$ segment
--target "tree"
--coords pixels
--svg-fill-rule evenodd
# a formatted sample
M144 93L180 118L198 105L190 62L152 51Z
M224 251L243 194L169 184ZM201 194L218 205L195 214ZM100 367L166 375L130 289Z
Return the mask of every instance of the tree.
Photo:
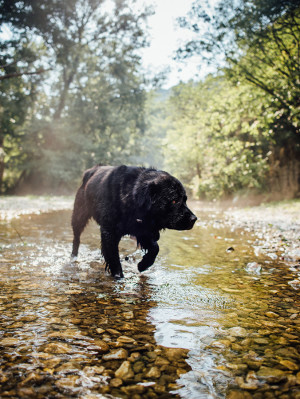
M263 103L261 94L255 89L250 90L245 85L234 85L222 77L215 77L209 76L204 82L183 84L176 87L170 99L170 111L173 121L172 126L167 133L165 151L166 164L169 170L179 177L192 192L195 196L210 199L223 197L237 192L254 190L259 191L265 189L268 170L267 163L273 136L266 128L269 122L265 104Z
M179 50L179 56L188 57L199 53L209 59L220 59L221 55L226 63L225 69L229 76L236 80L243 80L257 87L267 94L272 96L273 100L271 107L276 114L281 116L279 126L284 125L284 129L289 131L289 135L293 136L293 140L299 143L299 136L300 62L300 1L288 0L221 0L211 9L201 1L196 0L188 16L180 19L181 25L195 31L196 38ZM201 28L202 24L206 26L205 30ZM279 127L278 134L282 134Z
M53 175L59 169L60 182L66 181L72 177L68 171L70 167L75 173L101 157L100 161L112 161L116 162L129 156L131 150L135 148L136 138L143 133L143 112L144 104L143 81L140 71L139 49L147 44L144 33L146 27L145 22L151 10L133 11L132 7L133 1L117 0L108 8L106 0L51 0L46 2L42 0L0 0L0 23L7 25L12 34L4 43L7 58L20 47L18 43L32 42L44 52L34 51L35 60L30 65L29 58L19 52L18 65L27 65L32 72L40 69L47 70L47 74L42 74L38 92L38 100L33 104L23 125L24 140L21 151L27 150L26 170L25 177L32 181L39 176L49 176L48 182L58 177ZM29 78L29 72L23 75L23 79ZM114 158L108 154L119 154ZM82 156L74 155L77 150ZM55 163L55 168L48 167Z

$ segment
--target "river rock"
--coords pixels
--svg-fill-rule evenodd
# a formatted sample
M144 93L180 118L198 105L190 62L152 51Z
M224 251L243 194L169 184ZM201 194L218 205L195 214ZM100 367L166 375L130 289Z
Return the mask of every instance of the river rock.
M103 366L85 366L83 370L84 373L89 376L93 376L99 374L97 375L102 375L105 369Z
M122 315L125 319L129 320L134 318L134 313L131 311L127 311L129 312L123 312Z
M155 365L160 367L163 366L169 365L170 363L167 359L160 356L158 356L155 361Z
M146 388L142 385L129 385L124 387L123 388L122 386L121 391L128 395L129 398L140 398L140 394L142 394L145 390Z
M280 359L280 364L287 368L288 369L292 371L296 371L299 370L299 366L295 363L291 361L282 359L281 361Z
M124 361L121 365L116 371L115 373L115 377L125 380L131 379L134 375L131 365L129 361Z
M178 360L186 358L189 351L187 349L177 348L165 348L165 354L169 361L170 360L172 362Z
M258 387L258 381L250 380L249 382L245 382L243 378L244 377L236 377L236 382L239 386L241 389L252 390L256 390Z
M110 380L110 384L111 386L116 388L121 386L123 383L122 379L118 378L114 378Z
M233 327L228 329L227 332L230 336L235 337L241 337L243 338L247 336L248 334L247 330L245 328L236 326L238 327Z
M62 379L56 381L55 384L58 388L71 389L75 387L76 387L77 383L78 379L79 380L78 376L71 375L63 378L60 378Z
M46 346L44 350L44 352L48 353L59 354L65 354L72 353L73 351L72 347L69 345L64 343L54 342L56 343L51 343Z
M109 349L109 347L107 343L103 340L100 340L96 339L90 343L94 344L93 345L93 349L94 349L101 353L107 352Z
M4 339L0 340L0 345L3 346L15 346L19 344L21 342L17 339L8 337L6 338L2 338Z
M103 355L102 359L106 361L110 360L114 360L125 359L128 357L128 351L123 348L118 348L120 349L114 349L112 350L108 353L104 355Z
M226 397L226 399L252 399L252 395L249 393L245 391L237 391L231 390Z
M148 372L147 371L146 377L149 378L159 378L161 375L161 373L159 369L157 368L159 367L154 366L153 367L152 366Z
M276 313L271 311L269 311L265 313L266 316L270 318L277 318L280 316Z
M276 383L284 380L287 378L287 374L283 371L278 369L262 366L257 373L257 376L264 379L265 380L269 383Z
M119 336L117 340L118 342L123 343L132 343L136 342L135 339L132 338L127 336Z
M141 356L142 355L138 352L133 352L127 360L131 362L136 362Z
M214 341L210 344L213 347L220 348L220 349L228 347L231 345L231 341L227 339L222 339Z

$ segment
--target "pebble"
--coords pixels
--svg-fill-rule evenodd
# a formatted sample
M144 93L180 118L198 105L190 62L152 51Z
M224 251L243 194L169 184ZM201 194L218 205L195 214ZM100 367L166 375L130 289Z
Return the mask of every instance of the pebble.
M231 390L226 397L226 399L252 399L252 395L250 393L246 392Z
M165 348L165 355L168 359L168 360L172 362L180 359L184 359L187 358L187 357L189 350L180 348Z
M110 380L110 384L112 387L116 387L116 388L121 386L123 383L122 379L118 378L114 378Z
M291 361L287 360L280 360L280 362L279 363L285 367L290 370L295 371L299 370L299 366L295 363Z
M227 332L230 336L235 337L247 337L248 335L248 333L246 329L242 327L233 327L229 329L228 328Z
M8 338L2 338L4 339L0 340L0 345L3 346L15 346L19 344L21 342L17 339L13 338L6 337Z
M151 367L149 371L146 373L146 377L149 378L156 378L156 379L160 377L161 375L161 373L159 369L157 368L159 367L154 366L152 367Z
M131 365L129 361L124 361L121 365L116 371L114 376L123 380L127 380L131 379L134 375Z
M123 348L119 348L121 349L114 349L112 350L108 353L104 355L103 355L102 359L106 361L111 360L126 359L128 356L128 351Z
M269 383L277 383L287 378L287 376L285 372L279 369L267 367L262 366L259 370L258 369L257 375L259 378L263 378L265 380Z
M266 316L270 318L277 318L280 316L276 313L271 311L269 311L265 313Z
M105 369L103 366L86 366L85 368L84 366L83 372L87 375L91 376L99 374L102 375Z
M219 348L221 349L226 347L230 347L231 343L231 341L227 339L228 340L224 339L220 339L222 340L217 340L212 342L210 345L210 346Z
M59 388L70 389L75 387L76 386L79 379L78 376L74 376L72 375L60 379L55 382L55 385Z
M127 311L129 312L123 312L122 315L125 319L129 320L134 318L134 313L131 311Z
M123 343L132 343L136 342L135 339L132 338L127 336L119 336L117 340L118 342Z
M259 274L260 274L261 270L262 270L262 266L256 262L251 262L246 265L245 269L248 273Z
M44 349L44 352L48 353L59 354L66 354L71 353L73 352L73 348L69 345L64 343L60 343L56 342L58 343L51 343L47 345Z

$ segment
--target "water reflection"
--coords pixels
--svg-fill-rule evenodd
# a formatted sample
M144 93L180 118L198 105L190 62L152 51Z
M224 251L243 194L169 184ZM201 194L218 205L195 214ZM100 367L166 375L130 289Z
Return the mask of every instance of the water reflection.
M0 301L1 323L0 350L2 358L0 372L0 397L70 397L95 398L99 397L144 398L166 397L199 398L299 398L299 294L290 283L295 279L298 268L288 266L277 258L272 259L257 249L256 237L244 231L225 224L220 213L202 213L198 210L199 221L197 226L189 232L168 231L163 233L160 243L161 250L155 266L141 276L135 267L142 254L128 237L121 241L120 250L126 278L118 283L105 274L100 253L98 228L92 224L83 234L78 262L68 262L71 247L70 212L57 212L36 216L26 216L0 226L1 249L0 256L1 275L0 279L1 291ZM252 262L260 265L259 272L253 272Z

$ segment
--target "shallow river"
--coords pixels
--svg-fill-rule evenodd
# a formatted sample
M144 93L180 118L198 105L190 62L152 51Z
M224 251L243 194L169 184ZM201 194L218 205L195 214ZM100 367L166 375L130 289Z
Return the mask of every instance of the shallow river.
M71 240L70 211L59 211L40 215L24 216L9 222L0 221L0 305L1 315L0 338L0 397L19 398L185 398L189 399L210 398L249 399L280 398L300 398L299 345L299 292L293 284L297 271L297 265L284 263L276 254L264 254L263 238L224 223L221 212L203 212L194 205L199 220L193 230L186 232L167 231L162 233L159 256L154 266L141 276L135 267L142 254L128 236L121 241L120 250L125 277L122 281L115 281L105 273L99 246L99 235L97 225L92 222L83 234L78 260L70 263Z

